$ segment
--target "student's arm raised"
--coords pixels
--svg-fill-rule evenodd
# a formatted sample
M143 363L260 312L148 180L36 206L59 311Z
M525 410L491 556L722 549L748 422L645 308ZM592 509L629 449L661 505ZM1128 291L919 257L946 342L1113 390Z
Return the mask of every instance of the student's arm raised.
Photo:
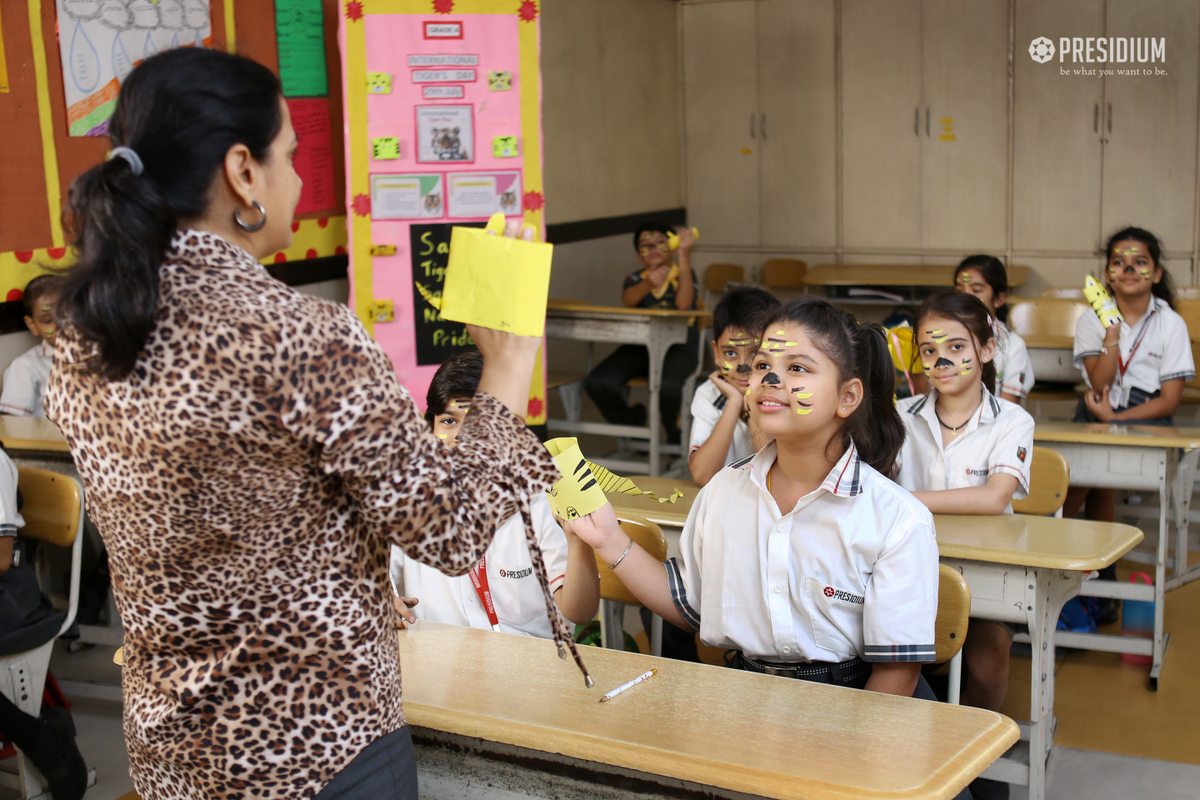
M676 258L679 268L679 284L675 300L677 309L685 310L693 308L695 298L695 286L690 259L690 253L695 240L694 236L690 228L685 226L676 228L680 243Z

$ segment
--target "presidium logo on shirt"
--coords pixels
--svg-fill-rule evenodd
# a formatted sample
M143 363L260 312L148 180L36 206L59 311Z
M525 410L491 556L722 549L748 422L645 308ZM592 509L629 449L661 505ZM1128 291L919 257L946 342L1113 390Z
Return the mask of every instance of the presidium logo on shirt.
M509 579L518 580L532 575L533 569L531 565L530 567L519 569L509 569L501 568L497 571L500 577Z
M863 596L835 588L831 586L826 586L823 591L824 595L827 597L841 600L855 604L864 604L865 600Z
M1017 456L1019 460L1023 463L1025 462L1027 456L1027 452L1026 448L1022 447L1017 447Z

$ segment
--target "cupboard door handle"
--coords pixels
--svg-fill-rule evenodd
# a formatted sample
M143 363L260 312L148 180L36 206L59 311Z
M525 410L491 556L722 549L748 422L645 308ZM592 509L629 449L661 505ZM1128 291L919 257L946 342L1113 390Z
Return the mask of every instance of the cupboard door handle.
M920 113L920 109L916 108L914 111L914 135L919 136L919 129L920 123L919 119Z
M760 127L761 136L763 140L767 140L767 118L765 112L762 112L761 122Z
M927 137L930 136L930 110L928 107L926 110L926 117L925 121L926 133Z
M1107 107L1107 129L1108 133L1112 134L1112 104L1108 102Z
M756 139L755 132L755 117L756 115L752 112L750 116L750 135L752 139Z
M1094 133L1098 133L1099 127L1099 118L1100 112L1099 103L1096 103L1094 107L1094 119L1093 123L1094 129Z

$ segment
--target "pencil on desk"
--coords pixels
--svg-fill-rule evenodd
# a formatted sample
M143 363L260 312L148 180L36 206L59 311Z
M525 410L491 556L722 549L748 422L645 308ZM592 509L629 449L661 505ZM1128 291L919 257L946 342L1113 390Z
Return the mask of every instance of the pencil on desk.
M609 701L619 694L644 681L656 675L658 669L651 669L645 673L609 692L600 698L599 702L603 703Z

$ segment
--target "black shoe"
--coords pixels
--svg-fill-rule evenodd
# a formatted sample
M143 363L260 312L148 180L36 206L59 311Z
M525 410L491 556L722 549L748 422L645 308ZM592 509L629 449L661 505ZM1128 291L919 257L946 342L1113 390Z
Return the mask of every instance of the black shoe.
M1098 599L1099 612L1098 621L1098 625L1107 625L1119 621L1122 604L1120 599L1112 598L1102 597Z
M87 788L87 767L75 742L75 726L70 713L64 708L52 708L43 712L39 720L39 737L36 747L26 754L37 770L48 781L50 795L55 800L81 800Z
M971 795L974 800L1008 800L1011 786L1007 783L980 777L968 784Z

